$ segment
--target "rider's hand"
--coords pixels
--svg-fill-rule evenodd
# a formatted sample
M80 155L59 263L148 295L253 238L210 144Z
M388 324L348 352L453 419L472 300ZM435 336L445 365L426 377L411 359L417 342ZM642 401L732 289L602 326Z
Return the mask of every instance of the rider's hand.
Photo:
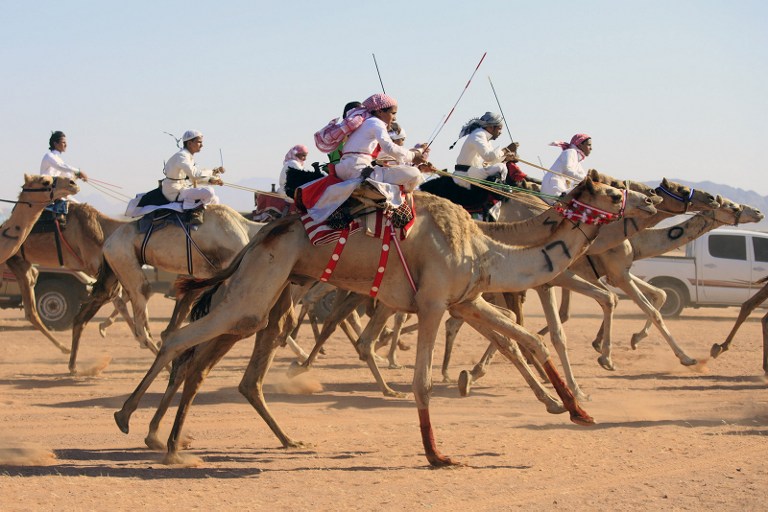
M88 175L81 170L78 170L75 176L75 177L87 182L88 180Z
M224 184L222 179L217 177L212 177L210 178L209 179L209 184L216 185L220 185L220 186Z
M222 166L221 166L213 169L213 174L224 174L225 172L225 168Z

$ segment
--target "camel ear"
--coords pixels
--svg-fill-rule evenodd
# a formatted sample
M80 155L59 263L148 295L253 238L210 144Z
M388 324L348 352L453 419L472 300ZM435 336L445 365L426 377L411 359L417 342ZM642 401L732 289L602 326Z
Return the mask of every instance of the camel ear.
M665 188L668 188L669 186L668 180L664 177L662 180L661 185L662 186Z
M723 198L722 196L718 194L716 197L716 200L722 207L723 203Z
M599 172L595 169L590 169L587 174L587 175L591 180L596 181L600 181L600 176Z
M32 179L32 176L26 173L24 173L24 179L25 183L29 183Z
M597 191L595 184L591 177L587 176L584 181L584 184L587 191L593 194Z

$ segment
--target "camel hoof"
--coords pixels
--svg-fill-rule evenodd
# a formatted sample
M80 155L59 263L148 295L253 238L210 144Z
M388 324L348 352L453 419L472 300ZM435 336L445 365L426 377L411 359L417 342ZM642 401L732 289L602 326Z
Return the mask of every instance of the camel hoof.
M434 468L441 468L448 467L463 466L463 464L453 460L449 457L444 456L437 454L433 454L432 456L428 456L428 461L430 465Z
M71 350L68 348L63 346L59 346L60 350L63 354L71 354Z
M725 351L725 350L722 345L715 343L712 347L710 353L711 357L716 358Z
M401 369L404 367L396 362L390 362L388 366L388 369L396 370Z
M169 452L164 456L162 463L165 465L179 465L186 464L185 459L177 452L172 452L174 453Z
M615 368L610 357L604 356L600 356L597 361L598 361L599 365L606 370L613 371L615 371Z
M442 382L445 383L453 383L455 382L453 378L452 380L447 374L443 374L442 378Z
M546 409L548 413L553 414L561 414L567 412L567 410L562 403L558 402L550 402L546 404Z
M309 368L294 361L292 361L287 371L287 375L291 378L293 378L309 371Z
M588 414L584 411L577 412L571 412L570 419L575 424L582 426L591 426L595 424L595 420Z
M70 366L69 369L70 376L77 376L78 373L77 368L76 366Z
M398 344L398 348L403 351L407 351L410 350L410 345L403 343L405 342L399 341Z
M117 425L121 432L125 434L129 434L129 421L130 415L126 415L121 408L121 410L114 413L114 417Z
M592 345L593 349L598 353L602 353L602 345L600 341L596 340L594 340L591 345Z
M384 396L394 398L407 398L409 394L395 391L390 388L391 389L384 390L383 392Z
M683 366L692 366L697 364L698 362L696 359L685 356L681 358L680 357L680 361Z
M292 439L287 439L283 444L283 448L288 449L293 449L306 448L312 446L309 444L301 441L297 441Z
M469 371L465 370L462 370L459 375L458 380L458 385L460 396L465 397L469 396L471 389L472 381L472 377Z
M103 324L99 324L99 333L102 338L106 338L106 328L107 326Z
M149 449L157 451L165 451L167 447L155 434L150 434L144 440L145 444Z

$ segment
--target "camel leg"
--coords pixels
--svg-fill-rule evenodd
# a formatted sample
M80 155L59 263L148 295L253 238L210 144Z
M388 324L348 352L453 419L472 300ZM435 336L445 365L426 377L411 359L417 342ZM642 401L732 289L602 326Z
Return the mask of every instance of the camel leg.
M465 397L469 396L472 385L478 381L487 374L488 368L493 358L497 351L497 343L491 341L480 360L471 371L462 370L459 375L457 384L459 389L460 395ZM521 348L518 346L518 350Z
M570 309L570 299L571 295L570 291L566 289L562 289L561 294L561 301L559 311L559 321L561 325L566 323L569 319ZM549 321L547 325L537 332L541 336L542 336L550 332L550 326Z
M620 288L645 312L659 330L677 357L683 365L688 366L695 365L697 361L686 354L677 344L665 324L660 313L651 304L638 288L632 280L628 272L619 276L610 276L611 282Z
M768 375L768 313L761 320L762 325L763 341L763 369L765 374Z
M289 294L283 294L277 304L271 309L267 328L258 333L250 361L238 389L252 405L267 424L285 448L293 448L305 446L302 442L294 440L285 433L274 418L266 403L263 393L263 382L271 364L277 348L280 344L280 336L286 336L292 328L288 321L292 319L293 312Z
M429 410L430 395L432 387L432 362L436 335L445 309L445 305L420 300L420 294L417 295L419 331L417 337L416 360L413 381L413 393L417 405L422 441L427 460L433 467L442 467L458 464L454 460L441 454L437 448Z
M544 285L535 288L538 294L547 320L547 325L550 326L550 335L552 343L560 359L563 370L565 374L566 381L578 400L582 401L586 401L590 399L580 388L574 376L568 353L566 337L559 319L558 313L555 309L556 299L553 286L549 285Z
M150 422L147 436L145 438L145 443L148 448L155 450L165 450L168 446L161 441L158 435L159 426L169 407L173 397L187 377L189 368L191 364L191 360L195 353L194 348L184 353L173 361L171 374L166 389L155 413Z
M307 372L314 362L322 347L327 340L335 330L366 297L356 294L349 294L344 296L344 300L339 302L335 302L332 310L325 322L322 330L316 337L316 342L311 352L302 364L292 364L289 373L294 376L301 373Z
M82 303L78 312L73 319L71 352L69 363L69 370L72 375L77 374L77 368L76 364L79 347L79 343L84 329L87 324L96 314L101 308L105 304L114 298L119 291L120 287L118 280L108 265L104 262L96 281L93 285L91 295Z
M456 337L461 327L464 323L464 321L458 318L450 317L445 321L445 347L443 360L441 369L443 380L443 382L453 382L449 375L448 370Z
M470 302L463 302L451 306L451 312L463 318L468 322L482 324L488 329L492 329L528 347L537 359L541 361L548 376L563 404L570 413L571 421L580 425L589 425L594 424L594 419L582 409L574 395L560 376L550 357L549 352L539 336L534 335L515 323L507 316L486 302L481 296ZM501 337L493 340L500 343L497 347L511 362L514 358L511 348L511 340Z
M655 309L659 310L666 300L666 294L663 290L648 283L634 276L631 276L633 282L641 291L646 297ZM644 327L639 331L632 335L630 344L632 349L636 349L640 342L647 337L652 323L647 317Z
M43 323L38 314L34 289L37 280L38 272L31 264L17 254L6 260L6 264L13 273L17 280L21 292L23 305L26 319L40 332L54 344L63 354L70 354L70 349L57 340Z
M161 340L165 340L171 332L177 330L188 317L194 305L203 293L203 290L192 290L178 296L177 294L171 318L168 325L161 333Z
M117 320L121 313L116 305L117 300L116 298L113 302L114 307L107 319L99 323L98 330L99 328L99 333L102 338L106 338L107 333L107 329L113 325ZM133 327L131 327L131 331L133 331Z
M599 304L603 312L603 322L596 338L592 343L593 348L602 355L598 358L598 362L605 370L614 370L615 366L612 360L612 327L613 315L618 303L618 297L604 286L598 280L588 281L568 271L554 278L551 284L561 286L563 290L563 295L570 297L570 292L575 292L590 297ZM562 324L563 320L562 313L560 317ZM561 314L563 309L561 304Z
M526 298L526 290L521 292L512 292L504 293L503 296L507 309L511 310L514 313L517 323L522 326L524 325L524 310L523 306Z
M538 400L545 405L546 410L550 413L557 414L566 412L562 402L551 396L531 370L517 343L508 340L494 331L487 328L481 324L477 323L471 326L485 337L492 341L482 358L471 374L463 370L460 380L460 391L463 396L468 396L471 383L475 381L470 379L480 378L484 375L496 351L496 346L508 344L512 362L531 389ZM466 385L462 386L462 381L466 381Z
M389 362L388 369L399 369L403 366L397 363L397 351L400 337L403 325L407 318L407 314L402 312L394 314L394 322L392 331L390 335L390 346L387 358Z
M756 308L764 302L768 297L768 283L754 295L743 303L741 307L735 323L725 341L720 346L716 343L712 346L710 354L714 359L722 353L728 350L737 332L742 324Z
M386 306L380 302L375 309L368 324L363 331L357 344L360 359L366 362L383 394L388 397L405 398L405 394L393 390L384 380L374 356L374 342L379 336L389 318L394 314L394 310Z

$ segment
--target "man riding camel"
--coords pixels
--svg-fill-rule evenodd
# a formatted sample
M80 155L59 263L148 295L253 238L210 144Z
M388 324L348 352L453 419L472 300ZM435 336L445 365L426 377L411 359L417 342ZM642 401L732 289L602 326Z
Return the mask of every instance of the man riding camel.
M196 167L193 155L201 151L203 144L203 136L201 132L193 130L187 130L182 137L183 147L169 159L164 168L165 179L162 180L161 189L164 196L168 201L181 201L184 210L191 210L190 224L199 225L203 223L203 211L206 204L219 204L219 199L211 185L223 185L223 180L217 175L225 173L224 167L218 167L211 170L203 170ZM206 183L208 185L198 186L198 182Z
M456 161L454 174L471 178L486 180L497 175L502 182L506 179L507 169L505 162L515 156L517 144L513 142L508 146L494 149L490 142L497 139L500 135L503 127L503 119L498 113L486 112L482 117L470 119L462 128L458 138L466 137ZM471 188L469 182L458 178L454 178L455 183L467 189Z

